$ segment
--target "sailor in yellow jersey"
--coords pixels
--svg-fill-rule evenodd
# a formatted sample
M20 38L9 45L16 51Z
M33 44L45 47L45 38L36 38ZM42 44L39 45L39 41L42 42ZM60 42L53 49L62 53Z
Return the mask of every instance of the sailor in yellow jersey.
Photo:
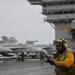
M75 66L74 57L73 53L69 50L68 49L67 43L65 39L61 38L56 40L52 43L55 45L57 52L55 55L56 58L57 59L53 60L48 59L48 61L50 64L55 66L55 71L56 75L75 75Z

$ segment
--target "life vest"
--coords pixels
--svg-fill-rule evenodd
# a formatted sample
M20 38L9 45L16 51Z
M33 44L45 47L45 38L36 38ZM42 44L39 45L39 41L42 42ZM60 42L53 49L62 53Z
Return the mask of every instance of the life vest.
M58 67L58 66L55 67L55 72L56 72L56 75L75 75L75 61L74 62L71 67L68 68ZM65 57L67 53L72 53L70 50L66 50L62 55L60 54L59 57L57 58L58 61L64 61ZM75 59L74 59L75 60Z

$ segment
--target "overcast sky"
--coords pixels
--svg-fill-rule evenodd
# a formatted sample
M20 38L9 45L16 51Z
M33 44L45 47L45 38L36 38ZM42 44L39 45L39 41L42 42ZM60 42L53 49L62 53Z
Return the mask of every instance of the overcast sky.
M50 25L48 22L43 23L45 22L43 22L44 14L43 16L40 12L42 11L42 7L37 5L30 5L30 3L26 0L0 0L0 39L1 41L1 36L7 36L8 38L11 37L15 37L19 42L23 42L23 43L27 41L25 40L38 40L38 44L45 44L52 43L55 38L55 34L54 30Z

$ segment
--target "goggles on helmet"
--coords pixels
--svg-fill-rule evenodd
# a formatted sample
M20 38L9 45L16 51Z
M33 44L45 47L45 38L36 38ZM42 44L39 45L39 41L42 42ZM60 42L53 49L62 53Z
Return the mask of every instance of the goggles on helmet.
M54 40L53 43L53 45L62 45L60 44L64 41L60 40Z
M59 45L59 42L55 40L53 41L53 45Z

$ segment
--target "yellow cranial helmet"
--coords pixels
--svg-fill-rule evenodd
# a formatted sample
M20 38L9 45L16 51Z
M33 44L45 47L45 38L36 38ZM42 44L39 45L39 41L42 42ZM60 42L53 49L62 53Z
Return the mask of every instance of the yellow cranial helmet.
M64 38L60 38L58 39L53 41L53 45L57 45L62 46L66 48L68 47L67 42Z

